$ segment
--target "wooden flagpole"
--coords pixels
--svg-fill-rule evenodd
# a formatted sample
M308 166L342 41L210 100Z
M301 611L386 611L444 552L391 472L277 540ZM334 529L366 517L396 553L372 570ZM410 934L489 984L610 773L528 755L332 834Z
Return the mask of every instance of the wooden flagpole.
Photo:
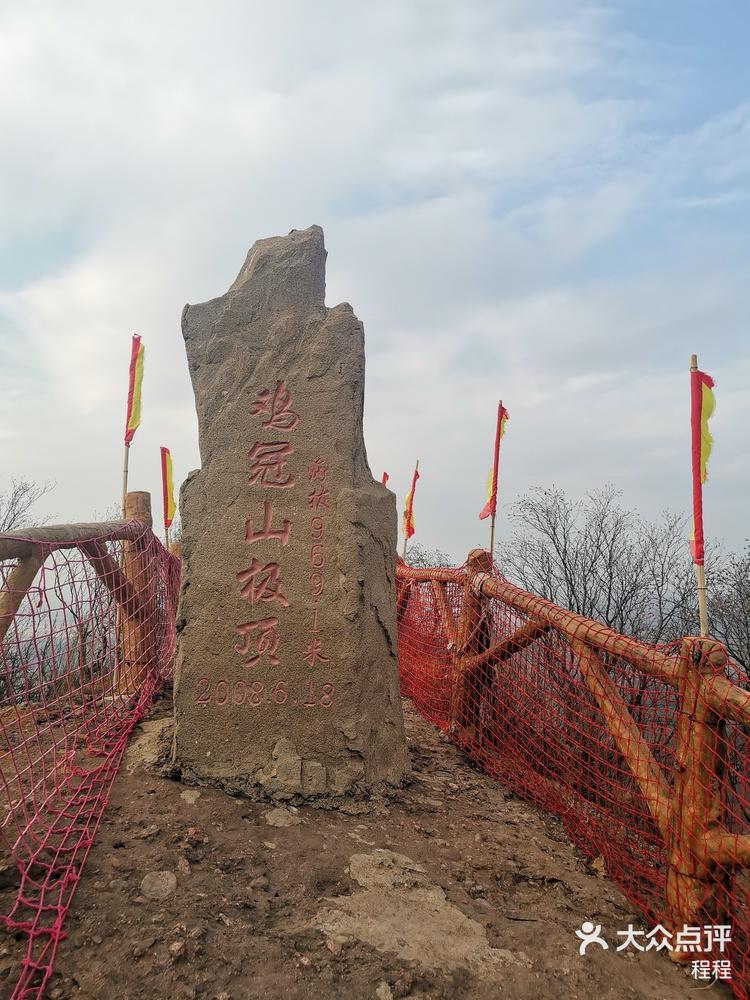
M126 498L128 490L128 477L129 455L129 446L127 443L124 447L123 472L122 477L122 505L123 517L125 517Z
M160 462L162 493L163 521L165 544L166 548L169 549L169 511L170 487L168 470L171 457L169 450L163 446L160 449Z
M493 471L492 490L494 497L494 504L491 512L490 531L490 542L489 551L494 564L494 543L497 505L497 491L499 460L499 452L503 409L502 400L499 400L498 405L496 432L493 466Z
M698 601L700 633L701 637L708 637L708 625L706 595L705 568L703 564L695 563L695 572ZM697 355L691 354L691 374L698 371ZM696 511L694 498L693 511L693 529L695 533L695 525ZM701 502L700 517L702 534L702 485L698 484L701 491ZM695 418L691 412L691 434L695 433L692 425ZM696 475L700 476L700 455L698 459L699 465ZM694 478L697 470L693 469Z

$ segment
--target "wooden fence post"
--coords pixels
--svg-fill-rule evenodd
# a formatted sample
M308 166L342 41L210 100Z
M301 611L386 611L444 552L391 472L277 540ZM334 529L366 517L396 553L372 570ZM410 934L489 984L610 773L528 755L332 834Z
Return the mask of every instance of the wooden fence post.
M668 838L669 820L669 788L660 767L657 763L646 740L639 729L614 682L607 672L599 654L584 643L571 639L571 647L576 656L583 679L593 696L615 745L629 767L653 819L664 838Z
M130 696L136 692L147 676L151 654L149 647L151 632L154 628L153 611L144 615L130 616L119 613L122 641L122 656L115 688L120 695ZM125 541L122 550L122 564L123 572L142 608L151 609L155 607L156 581L147 549L137 542ZM152 528L151 498L148 492L128 492L125 498L125 519L130 520L134 518Z
M32 584L43 563L45 552L41 545L32 554L20 559L8 576L5 589L0 590L0 641L4 638L12 623L15 615Z
M451 704L451 729L462 731L463 738L467 743L474 744L480 740L480 719L481 687L491 675L491 666L487 665L483 672L471 672L466 668L470 659L488 648L490 638L485 617L485 602L475 584L478 574L492 574L492 558L488 550L474 549L468 555L461 614L456 633L456 651Z
M721 924L719 897L720 875L706 845L710 833L723 829L723 790L725 763L723 748L723 721L710 707L704 693L705 683L724 670L728 657L725 648L716 640L686 637L682 642L678 663L678 686L679 708L676 735L677 740L675 782L670 805L668 836L669 864L665 891L666 913L669 928L674 934L686 926L702 925L708 919ZM673 951L669 954L676 962L687 962L696 956L684 951Z
M404 618L408 604L412 585L410 580L400 580L396 578L396 604L397 626L400 627ZM405 566L404 560L396 553L396 572L399 566Z

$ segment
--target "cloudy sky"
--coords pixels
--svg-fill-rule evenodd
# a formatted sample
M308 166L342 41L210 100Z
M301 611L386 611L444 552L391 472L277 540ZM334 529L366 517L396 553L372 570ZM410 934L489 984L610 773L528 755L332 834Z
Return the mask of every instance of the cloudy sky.
M745 0L628 0L594 5L566 0L275 0L24 3L0 2L0 493L13 476L58 482L44 509L58 520L85 520L118 502L129 336L139 331L148 347L143 420L131 453L131 486L159 493L159 444L171 446L178 480L198 464L194 407L180 330L181 308L225 292L254 239L319 223L329 248L327 302L350 301L365 324L368 358L366 433L372 473L387 471L401 501L417 456L423 473L414 508L419 541L457 556L486 538L480 521L498 396L511 410L502 463L501 509L531 486L556 484L577 496L608 481L618 484L626 504L648 516L689 506L688 364L691 351L717 380L716 443L705 500L707 531L738 547L749 534L750 372L750 77Z

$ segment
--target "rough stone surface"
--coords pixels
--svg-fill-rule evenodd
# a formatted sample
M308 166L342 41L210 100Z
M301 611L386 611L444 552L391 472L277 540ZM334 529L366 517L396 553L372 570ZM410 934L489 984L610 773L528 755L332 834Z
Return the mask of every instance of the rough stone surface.
M325 248L319 226L256 242L231 289L221 297L183 310L183 330L198 414L202 469L191 474L182 489L183 587L178 623L180 634L175 686L175 762L187 781L216 783L232 791L284 800L347 795L401 780L407 766L396 659L395 588L396 498L370 474L363 439L364 329L348 304L325 308Z
M124 757L125 766L129 772L141 769L155 769L168 763L171 753L173 738L173 721L170 717L163 719L147 719L142 721L129 741Z
M490 947L484 927L447 901L444 891L429 880L423 867L404 855L381 849L367 854L352 855L349 869L350 875L361 888L352 895L333 898L317 914L315 926L338 939L363 941L382 952L392 952L427 969L439 968L449 972L467 970L483 980L499 980L508 965L532 965L526 953Z
M175 874L170 871L157 871L146 874L141 883L141 892L146 898L157 901L162 901L167 899L175 891L177 884L177 880Z
M297 812L281 806L270 810L264 814L264 818L267 825L280 828L300 825L302 821Z

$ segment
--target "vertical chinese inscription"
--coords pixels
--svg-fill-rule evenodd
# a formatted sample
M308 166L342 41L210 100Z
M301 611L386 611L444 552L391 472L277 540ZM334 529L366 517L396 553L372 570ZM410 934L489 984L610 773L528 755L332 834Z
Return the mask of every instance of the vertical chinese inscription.
M330 492L326 485L328 470L326 464L320 457L307 466L308 492L306 496L310 538L309 559L309 590L311 601L311 613L308 629L308 641L302 657L311 669L319 663L327 663L329 658L324 651L318 619L319 604L325 589L325 542L326 514L330 509Z
M281 554L288 545L293 527L292 522L285 518L276 521L272 498L263 497L262 515L246 519L244 537L246 545L253 546L250 564L236 573L241 595L253 609L259 605L277 605L286 611L291 605L284 592L282 580ZM266 491L294 489L295 484L294 471L289 465L295 450L290 440L274 441L256 440L247 453L249 486ZM276 654L280 640L280 619L268 609L268 616L236 625L234 630L241 639L234 647L237 653L245 659L244 667L251 670L265 657L270 666L279 667L279 660ZM265 417L261 422L261 430L293 432L300 426L300 416L292 409L293 399L283 380L278 380L274 391L264 389L250 406L250 414Z
M237 679L222 678L215 683L206 677L199 677L196 704L294 706L330 708L333 704L335 687L332 683L307 680L300 687L291 689L278 654L287 614L292 606L284 587L284 556L294 529L292 520L279 514L274 507L274 490L295 490L298 474L291 434L299 428L301 420L294 408L294 398L283 379L278 379L274 390L264 389L250 405L250 414L261 418L258 438L247 451L247 484L258 499L258 506L244 524L244 543L249 549L247 562L235 574L237 592L252 610L252 618L234 625L234 650L242 660L245 677ZM310 615L304 647L300 651L301 659L311 668L329 662L319 621L319 604L325 589L325 544L326 514L330 509L330 491L327 484L328 468L321 457L308 464L305 500L310 540L308 557L309 571ZM263 664L276 670L272 686L246 677Z

